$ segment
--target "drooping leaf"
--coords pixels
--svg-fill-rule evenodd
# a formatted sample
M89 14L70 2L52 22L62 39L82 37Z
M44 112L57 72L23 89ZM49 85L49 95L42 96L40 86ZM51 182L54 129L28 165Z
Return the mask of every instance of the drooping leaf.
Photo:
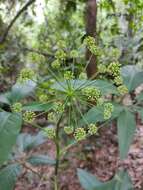
M117 94L116 87L110 82L102 80L82 80L76 79L78 80L72 80L68 81L69 84L70 82L70 84L75 90L80 89L91 86L94 87L98 88L101 92L103 95L112 94ZM54 86L53 84L52 88L57 90L62 91L64 92L68 87L68 86L67 82L64 81L65 82L58 82L54 83Z
M138 102L142 102L143 100L143 93L140 93L136 98L136 99Z
M22 123L22 119L21 115L13 113L4 112L0 112L0 164L1 164L8 159L9 154L13 146L16 142L16 139L20 131Z
M118 140L119 144L120 158L122 159L126 158L127 154L128 154L129 148L133 140L134 135L136 127L135 117L134 114L133 114L127 110L124 110L119 116L117 121L118 133Z
M23 107L23 110L30 111L28 110L33 111L49 111L53 106L53 104L51 103L45 103L33 102L29 104L28 104Z
M37 135L33 135L25 133L21 133L17 138L17 140L16 144L18 148L19 151L24 151L29 150L38 146L39 145L43 144L47 139L44 135L43 132L39 132Z
M9 165L0 170L0 190L13 190L18 176L21 174L22 168L19 164L12 164L10 165Z
M80 169L78 169L78 177L80 182L82 186L85 190L133 190L133 185L132 185L130 177L129 177L127 172L123 171L119 171L112 180L108 181L109 182L104 182L104 183L98 180L95 176L88 172L84 170Z
M122 74L124 81L124 83L128 88L130 92L134 90L136 88L141 84L143 83L143 71L140 71L142 70L138 67L134 65L126 65L128 66L124 66L122 69Z
M6 92L8 93L1 93L0 96L0 103L2 103L9 104L10 106L10 102L8 98L10 96L10 92Z
M33 81L29 81L24 84L20 84L18 83L13 86L10 92L7 97L8 101L12 104L19 101L24 98L30 95L31 95L31 94L34 90L36 86L36 83L32 82Z
M27 160L30 164L35 165L45 165L49 164L50 165L54 165L55 164L55 160L51 158L47 155L33 155L35 156L32 156Z
M80 169L78 169L77 172L80 183L85 190L92 190L101 185L102 184L95 176L84 170Z
M96 106L92 108L84 115L84 120L86 120L86 122L91 123L101 122L105 121L104 118L103 111L104 113L104 107L102 106ZM123 106L122 106L118 104L113 103L114 107L114 109L112 115L110 119L112 120L119 116L119 115L123 109ZM81 123L85 122L83 121L83 120L79 122Z

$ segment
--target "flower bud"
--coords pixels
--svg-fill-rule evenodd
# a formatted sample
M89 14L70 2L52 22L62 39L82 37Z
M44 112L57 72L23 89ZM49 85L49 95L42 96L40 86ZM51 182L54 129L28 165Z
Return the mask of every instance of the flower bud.
M75 131L74 136L76 141L84 140L86 137L86 130L85 132L84 128L77 128Z
M94 124L90 124L88 127L88 133L89 135L93 135L97 133L98 129L96 125Z
M26 122L31 123L35 120L36 114L32 111L26 111L23 115L23 120Z
M12 111L18 113L22 111L22 104L19 102L18 102L12 105Z
M65 133L69 135L73 133L74 131L74 127L72 126L65 126L64 129Z
M54 138L56 135L55 129L53 128L48 127L47 129L46 127L44 131L45 133L49 139L54 139Z

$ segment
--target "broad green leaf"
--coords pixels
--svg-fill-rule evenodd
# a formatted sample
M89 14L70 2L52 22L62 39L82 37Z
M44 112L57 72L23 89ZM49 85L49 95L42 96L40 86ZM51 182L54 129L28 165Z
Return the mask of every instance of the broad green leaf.
M1 164L8 159L9 154L13 146L16 142L16 139L20 131L22 123L22 118L19 114L4 112L0 112L0 164Z
M16 84L12 87L11 91L8 95L7 97L8 99L11 103L12 104L19 101L24 98L30 95L31 95L34 90L36 86L36 84L34 82L30 81L26 82L28 83L22 84Z
M27 160L30 164L35 165L45 165L49 164L50 165L54 165L55 164L55 160L51 158L47 155L34 155L32 156Z
M52 103L45 103L33 102L29 104L28 104L23 107L23 110L30 111L50 111L48 110L52 109L53 105Z
M126 65L128 66L124 66L122 69L122 74L124 81L124 83L128 88L130 92L134 90L136 88L141 84L143 83L143 71L140 71L142 70L138 67L134 65Z
M101 185L102 184L95 176L88 172L84 170L80 169L78 169L77 172L80 183L85 190L92 190L97 187Z
M54 89L65 92L67 88L68 90L68 86L69 84L76 90L80 89L80 90L86 87L93 86L91 87L95 87L99 89L103 95L112 94L117 94L116 87L110 82L102 80L72 80L68 81L68 83L64 81L60 82L56 82L52 87Z
M84 119L89 123L93 123L105 121L104 118L103 114L104 110L103 106L96 106L92 108L84 115ZM122 106L118 104L113 103L114 107L114 110L112 114L111 119L112 120L119 116L119 115L123 109L123 106ZM81 123L85 122L83 121L83 120L79 122Z
M18 150L23 152L24 151L29 150L38 146L44 143L47 139L44 135L43 132L39 132L37 135L33 135L25 133L23 133L19 135L18 134L16 145L18 149Z
M78 169L78 177L80 182L82 186L85 190L133 190L133 185L132 185L130 177L129 177L127 172L121 171L118 172L113 179L107 182L100 182L95 176L88 172L84 170L80 169Z
M143 93L140 93L136 98L137 101L139 102L143 101Z
M128 153L129 149L130 146L133 140L134 135L136 127L135 117L134 114L133 114L127 110L124 110L119 116L117 121L118 133L118 139L119 145L120 157L121 159L125 159Z
M10 106L10 102L8 98L10 96L10 92L6 92L8 93L1 93L0 96L0 103L2 103L9 104Z
M22 170L21 166L18 164L10 164L12 165L8 165L8 166L1 169L0 172L0 190L13 190L18 176L21 174Z

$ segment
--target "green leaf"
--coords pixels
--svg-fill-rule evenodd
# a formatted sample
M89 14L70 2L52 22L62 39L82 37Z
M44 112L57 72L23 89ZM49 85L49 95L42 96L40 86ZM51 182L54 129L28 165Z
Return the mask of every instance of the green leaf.
M30 164L35 165L47 165L47 164L51 165L55 165L55 160L54 160L47 155L35 155L31 157L27 160Z
M8 98L10 96L10 92L6 92L8 93L1 93L0 96L0 103L2 103L9 104L10 106L10 102Z
M85 190L92 190L97 187L101 185L102 184L95 176L84 170L80 169L78 169L77 172L80 183Z
M130 177L129 177L127 172L121 171L118 172L113 179L107 182L100 182L95 176L88 172L84 170L80 169L78 169L78 177L80 182L82 186L85 190L133 190L133 185L132 185Z
M143 100L143 93L140 93L136 98L136 99L138 102L142 102Z
M29 150L38 146L44 143L47 139L44 135L43 132L39 132L37 135L33 135L25 133L23 133L19 135L18 135L16 144L19 151L23 152L27 150Z
M70 83L71 86L76 90L80 89L81 90L83 88L88 87L90 86L95 87L99 89L103 95L112 94L117 94L117 91L115 86L110 82L102 80L69 80L68 83ZM62 82L56 82L52 87L53 89L58 90L63 92L67 90L65 89L68 89L68 85L66 81Z
M124 110L119 116L117 121L118 133L119 149L120 153L120 157L121 159L125 159L129 150L129 148L133 140L134 135L136 127L135 117L134 114L133 114L127 110Z
M52 103L45 103L33 102L29 104L28 104L23 107L23 110L30 111L50 111L48 110L52 109L53 105Z
M104 107L102 106L96 106L92 108L84 115L84 120L86 120L89 124L92 123L101 122L105 121L104 118L103 114L104 110ZM113 103L114 107L114 110L110 119L112 120L119 116L119 115L122 111L123 110L123 106L122 106L118 104ZM83 122L85 121L82 120L82 121L79 122L83 124Z
M0 190L13 190L18 176L20 175L22 171L22 167L18 164L12 164L10 165L9 165L6 167L0 170Z
M126 65L128 66L124 66L122 69L122 75L124 80L124 84L126 85L130 92L134 90L141 84L143 83L143 71L140 71L142 70L138 67L134 65Z
M1 164L8 159L9 154L13 146L16 142L16 139L20 131L22 123L22 119L21 115L13 113L4 112L0 112L0 164Z
M19 101L24 98L30 95L31 95L34 90L36 86L36 84L34 82L30 81L26 82L28 83L22 84L16 84L12 87L11 91L8 95L7 97L8 99L11 103L12 104Z

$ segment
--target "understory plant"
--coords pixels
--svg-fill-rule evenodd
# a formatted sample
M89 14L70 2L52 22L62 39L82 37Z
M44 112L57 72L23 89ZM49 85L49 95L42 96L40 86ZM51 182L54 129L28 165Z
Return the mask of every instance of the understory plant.
M0 149L0 164L3 166L8 160L9 155L19 133L23 122L42 131L47 138L54 142L56 149L56 153L54 165L55 169L54 174L54 181L53 190L60 190L59 183L60 165L62 162L65 155L67 154L71 147L76 146L77 144L93 135L97 134L101 127L105 127L113 120L117 117L120 155L121 159L125 158L129 149L129 146L133 139L133 135L135 131L135 124L136 124L134 115L139 109L142 114L141 103L137 101L142 99L140 98L131 98L132 104L125 105L123 100L129 92L132 92L139 84L143 82L141 77L137 80L135 75L139 72L137 70L130 79L130 74L124 73L126 68L121 70L121 66L118 62L116 56L114 62L103 65L99 60L97 73L92 77L87 79L86 74L86 69L90 60L87 62L86 66L77 63L76 61L79 55L77 50L73 50L67 53L61 43L61 48L56 51L55 58L49 66L48 64L48 76L39 76L37 72L30 68L24 68L20 73L17 80L17 84L12 87L11 91L0 95L1 109L0 116L1 120L0 129L0 145L4 145L4 147ZM84 45L95 55L100 59L102 52L96 45L93 37L87 37L84 42ZM125 180L129 179L124 172L119 172L115 178L119 184L115 189L116 182L114 182L114 189L121 190L122 178L125 174ZM99 189L103 189L103 187L90 186L88 187L83 184L84 183L81 179L83 172L78 169L78 173L82 187L88 190ZM40 115L53 124L47 127L39 125L37 121ZM69 65L66 61L67 56L71 56L72 61ZM65 143L63 136L70 140ZM28 96L30 97L26 101L22 99ZM108 186L112 189L112 188L108 182ZM86 181L87 176L83 178ZM0 190L4 190L0 186ZM107 186L104 184L104 185L107 190ZM140 75L143 75L141 71ZM100 181L99 184L103 184Z

